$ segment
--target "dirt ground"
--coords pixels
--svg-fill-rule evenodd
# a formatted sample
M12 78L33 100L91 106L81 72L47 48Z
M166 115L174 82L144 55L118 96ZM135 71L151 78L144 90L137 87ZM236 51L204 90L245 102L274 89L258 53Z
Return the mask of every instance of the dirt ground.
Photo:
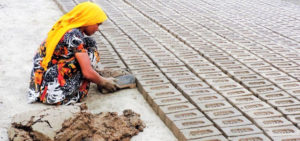
M142 132L145 127L144 122L140 119L140 115L131 110L124 110L122 115L118 115L118 113L114 112L104 112L96 114L93 114L87 111L87 106L83 104L79 106L52 107L45 110L38 111L34 111L29 113L23 113L18 115L14 117L12 122L12 126L9 130L9 139L13 141L29 140L56 141L64 141L68 140L73 141L117 141L115 140L123 141L127 141L140 132Z

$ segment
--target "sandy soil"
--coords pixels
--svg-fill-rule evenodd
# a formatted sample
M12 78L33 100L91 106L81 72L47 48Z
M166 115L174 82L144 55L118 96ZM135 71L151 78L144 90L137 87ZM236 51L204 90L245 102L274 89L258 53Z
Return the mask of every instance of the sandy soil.
M0 33L0 116L0 140L8 140L7 135L7 128L9 127L12 116L18 113L38 109L42 109L49 106L37 103L35 104L27 104L27 90L32 63L32 58L37 48L41 42L45 38L48 31L55 22L62 14L53 0L21 0L0 0L0 26L1 24ZM146 127L142 133L132 138L132 140L141 141L166 140L171 141L176 139L167 127L163 123L143 98L141 94L135 89L119 91L113 94L102 95L95 91L95 86L92 86L89 97L83 102L86 102L92 113L105 112L116 112L120 113L125 109L131 109L135 112L141 114L141 119L145 122Z

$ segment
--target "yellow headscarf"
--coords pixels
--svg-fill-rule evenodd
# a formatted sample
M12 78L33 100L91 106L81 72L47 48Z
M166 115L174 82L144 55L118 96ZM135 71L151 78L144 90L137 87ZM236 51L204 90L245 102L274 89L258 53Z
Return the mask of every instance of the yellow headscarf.
M41 64L44 69L47 70L48 63L50 62L54 51L59 41L67 31L73 28L77 28L79 27L93 25L95 24L104 22L107 18L107 17L103 10L97 5L91 2L84 2L80 4L79 4L75 7L68 13L63 16L59 19L48 33L48 35L46 41L46 55L43 59L42 64Z

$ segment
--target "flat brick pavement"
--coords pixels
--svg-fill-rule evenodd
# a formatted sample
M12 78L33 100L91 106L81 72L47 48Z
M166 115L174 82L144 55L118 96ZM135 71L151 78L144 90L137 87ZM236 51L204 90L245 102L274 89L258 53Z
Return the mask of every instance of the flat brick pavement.
M93 0L100 5L110 18L100 26L99 32L94 36L97 41L103 67L112 68L127 68L137 76L138 88L148 102L179 140L296 140L300 140L300 81L300 6L278 0L196 0L192 1L180 0ZM56 0L60 8L65 12L73 8L76 4L85 0Z

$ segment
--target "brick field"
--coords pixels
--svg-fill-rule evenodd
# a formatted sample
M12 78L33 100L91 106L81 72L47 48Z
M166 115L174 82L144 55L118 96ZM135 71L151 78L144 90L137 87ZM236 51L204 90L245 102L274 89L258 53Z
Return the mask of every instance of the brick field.
M93 37L97 39L102 65L109 68L127 68L137 77L139 90L157 114L165 123L178 139L183 141L190 140L253 140L300 140L300 19L300 6L279 0L195 0L191 1L183 0L93 0L102 7L110 18L100 26L100 31ZM56 1L63 11L69 11L80 1L62 0Z

